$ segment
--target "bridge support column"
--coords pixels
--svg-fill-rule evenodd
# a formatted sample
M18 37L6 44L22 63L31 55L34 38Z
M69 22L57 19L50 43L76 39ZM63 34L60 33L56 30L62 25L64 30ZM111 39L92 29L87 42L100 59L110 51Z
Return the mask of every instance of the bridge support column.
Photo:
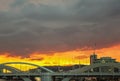
M71 81L69 80L73 77L67 77L62 80L63 81Z
M118 81L120 81L120 78L118 78Z
M52 78L52 77L48 72L46 75L42 75L41 77L41 81L53 81Z
M31 81L29 78L25 77L20 77L25 81Z
M86 78L82 77L81 76L80 81L84 81L84 79Z
M0 81L7 81L4 79L0 79Z

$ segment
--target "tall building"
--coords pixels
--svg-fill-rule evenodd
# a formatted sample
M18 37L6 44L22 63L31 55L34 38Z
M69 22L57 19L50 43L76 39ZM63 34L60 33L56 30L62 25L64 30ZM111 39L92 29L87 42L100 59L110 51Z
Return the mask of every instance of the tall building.
M90 64L94 64L95 63L97 59L97 56L94 52L94 54L90 56Z

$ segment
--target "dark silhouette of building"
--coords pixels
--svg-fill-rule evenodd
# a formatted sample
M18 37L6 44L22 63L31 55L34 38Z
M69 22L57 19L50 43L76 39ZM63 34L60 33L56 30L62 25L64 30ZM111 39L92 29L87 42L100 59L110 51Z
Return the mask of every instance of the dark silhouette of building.
M96 54L95 53L91 55L90 58L90 64L101 63L119 63L116 61L117 60L110 57L102 57L98 59Z
M94 52L94 54L90 56L90 64L94 64L97 60L97 56Z

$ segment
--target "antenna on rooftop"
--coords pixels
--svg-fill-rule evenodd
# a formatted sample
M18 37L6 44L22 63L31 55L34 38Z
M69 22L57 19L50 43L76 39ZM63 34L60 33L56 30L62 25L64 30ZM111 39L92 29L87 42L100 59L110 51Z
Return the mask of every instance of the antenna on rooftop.
M94 51L93 53L96 54L96 42L94 45L94 49L93 47Z

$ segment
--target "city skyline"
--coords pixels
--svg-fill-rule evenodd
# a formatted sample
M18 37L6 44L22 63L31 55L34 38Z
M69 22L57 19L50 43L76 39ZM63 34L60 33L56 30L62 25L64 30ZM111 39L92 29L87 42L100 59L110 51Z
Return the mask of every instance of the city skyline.
M100 57L109 56L113 58L117 59L117 61L120 61L120 40L119 36L120 32L120 0L8 0L0 0L0 63L7 62L18 61L29 62L44 66L45 65L65 65L80 64L78 63L85 64L89 64L89 56L94 53L94 49L96 49L96 54ZM94 44L96 44L95 48Z

